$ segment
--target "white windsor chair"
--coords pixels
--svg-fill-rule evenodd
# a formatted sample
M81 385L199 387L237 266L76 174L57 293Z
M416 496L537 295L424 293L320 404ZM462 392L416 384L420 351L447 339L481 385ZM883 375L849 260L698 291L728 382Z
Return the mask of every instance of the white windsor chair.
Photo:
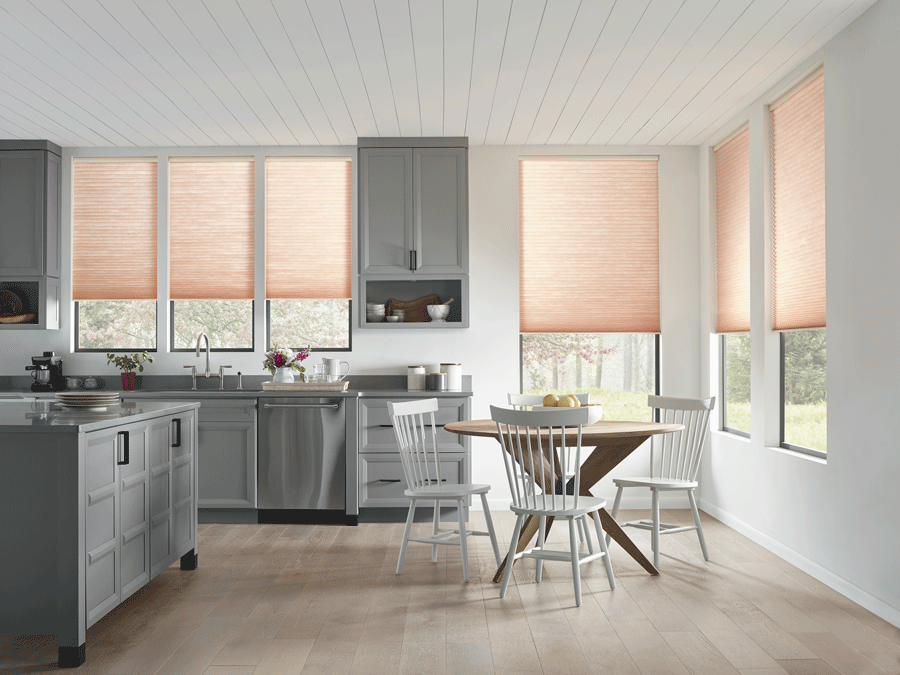
M659 567L659 535L696 530L705 561L709 558L693 491L698 487L697 476L703 446L708 428L710 414L715 404L715 398L697 399L666 397L650 395L647 400L649 406L660 410L660 422L684 424L684 430L655 437L651 443L650 477L617 478L612 481L618 488L611 514L614 520L618 512L624 488L631 487L642 487L651 489L651 519L621 523L622 527L629 526L651 531L651 545L654 556L654 566ZM689 498L694 522L693 527L661 523L659 513L659 491L685 490Z
M469 582L468 557L466 538L470 535L489 536L498 567L501 560L486 496L490 488L490 484L455 484L442 482L440 467L440 456L434 414L438 409L438 402L436 398L404 402L387 402L399 449L407 487L404 494L411 499L396 574L401 574L408 543L413 541L432 545L432 562L436 562L438 545L460 545L464 580ZM410 536L417 501L434 501L433 531L430 537L414 538ZM469 496L480 495L488 532L465 530L465 507ZM445 530L439 528L440 506L441 500L456 501L459 529Z
M520 394L508 393L508 403L515 409L519 410L541 405L543 402L543 396L539 394ZM589 553L593 553L593 546L588 527L587 515L577 521L579 537L580 541L586 541L588 547ZM582 405L590 403L590 392L574 394ZM570 480L574 474L574 467L566 465L566 481Z
M571 562L576 603L582 605L580 565L603 557L611 590L615 588L615 581L598 512L607 503L603 498L579 496L580 482L582 425L588 420L588 410L581 408L523 411L491 406L491 418L496 422L512 499L510 508L517 516L503 577L500 598L505 597L515 560L523 557L536 558L535 581L540 583L544 560ZM592 514L601 552L579 557L575 521L588 513ZM547 550L545 546L546 521L547 517L568 519L570 547L568 551ZM516 553L518 537L527 516L540 517L537 546ZM564 488L558 492L553 486L567 485L558 467L568 466L574 460L573 493ZM566 434L575 434L575 444L566 439ZM527 471L518 470L518 466L527 467Z

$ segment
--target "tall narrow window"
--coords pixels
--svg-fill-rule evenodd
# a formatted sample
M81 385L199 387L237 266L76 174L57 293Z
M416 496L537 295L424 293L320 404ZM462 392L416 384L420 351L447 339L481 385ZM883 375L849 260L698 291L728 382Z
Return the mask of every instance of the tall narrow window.
M721 333L722 394L722 429L744 435L750 434L750 291L749 218L749 128L745 127L715 149L716 207L716 273L717 333Z
M112 159L76 158L73 167L73 248L72 283L76 327L75 334L76 351L156 350L157 244L157 164L155 159Z
M774 330L793 332L782 334L783 405L782 410L782 445L824 456L826 450L826 283L824 73L820 70L771 107L772 127L773 209L773 282Z
M268 343L295 348L308 347L325 350L349 350L352 284L351 224L352 202L351 160L343 157L301 158L278 157L266 159L266 295L268 307ZM298 257L298 250L307 252Z
M207 333L213 350L253 350L254 250L254 160L238 158L171 158L169 169L170 174L169 229L170 297L172 303L172 347L174 351L193 349L200 333Z
M603 404L604 419L651 419L646 394L658 391L659 265L658 164L656 157L626 158L530 158L520 160L520 314L522 391L529 392L591 392L593 401Z

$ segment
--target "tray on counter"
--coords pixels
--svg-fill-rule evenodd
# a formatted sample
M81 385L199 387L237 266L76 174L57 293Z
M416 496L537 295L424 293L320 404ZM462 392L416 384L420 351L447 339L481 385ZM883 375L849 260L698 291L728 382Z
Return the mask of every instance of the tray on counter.
M314 391L337 392L348 390L349 380L329 383L321 382L288 382L288 383L268 381L262 383L262 389L265 391Z

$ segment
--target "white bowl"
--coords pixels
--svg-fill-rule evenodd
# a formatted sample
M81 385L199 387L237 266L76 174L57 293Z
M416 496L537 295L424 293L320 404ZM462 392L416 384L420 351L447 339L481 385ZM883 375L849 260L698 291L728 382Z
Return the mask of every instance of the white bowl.
M386 305L382 303L367 303L366 308L367 312L374 311L385 312Z
M449 314L450 309L449 305L427 305L427 311L432 321L440 322L444 321Z
M375 313L367 312L367 322L381 322L385 320L385 315L382 313Z
M587 424L594 424L602 419L602 405L598 403L594 403L590 404L583 404L579 407L588 408L588 420ZM550 410L572 410L577 408L565 407L549 407L540 405L538 406L533 406L533 409Z
M386 316L384 320L388 322L395 323L400 321L400 317L396 316Z

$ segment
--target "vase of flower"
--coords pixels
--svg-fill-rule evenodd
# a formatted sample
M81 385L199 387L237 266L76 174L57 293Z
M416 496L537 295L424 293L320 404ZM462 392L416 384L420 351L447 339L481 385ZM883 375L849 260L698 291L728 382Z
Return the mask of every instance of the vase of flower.
M304 348L295 353L290 348L279 348L276 343L271 351L266 352L263 367L268 370L273 377L273 382L284 383L293 383L295 379L304 380L305 367L300 364L309 356L310 348Z

